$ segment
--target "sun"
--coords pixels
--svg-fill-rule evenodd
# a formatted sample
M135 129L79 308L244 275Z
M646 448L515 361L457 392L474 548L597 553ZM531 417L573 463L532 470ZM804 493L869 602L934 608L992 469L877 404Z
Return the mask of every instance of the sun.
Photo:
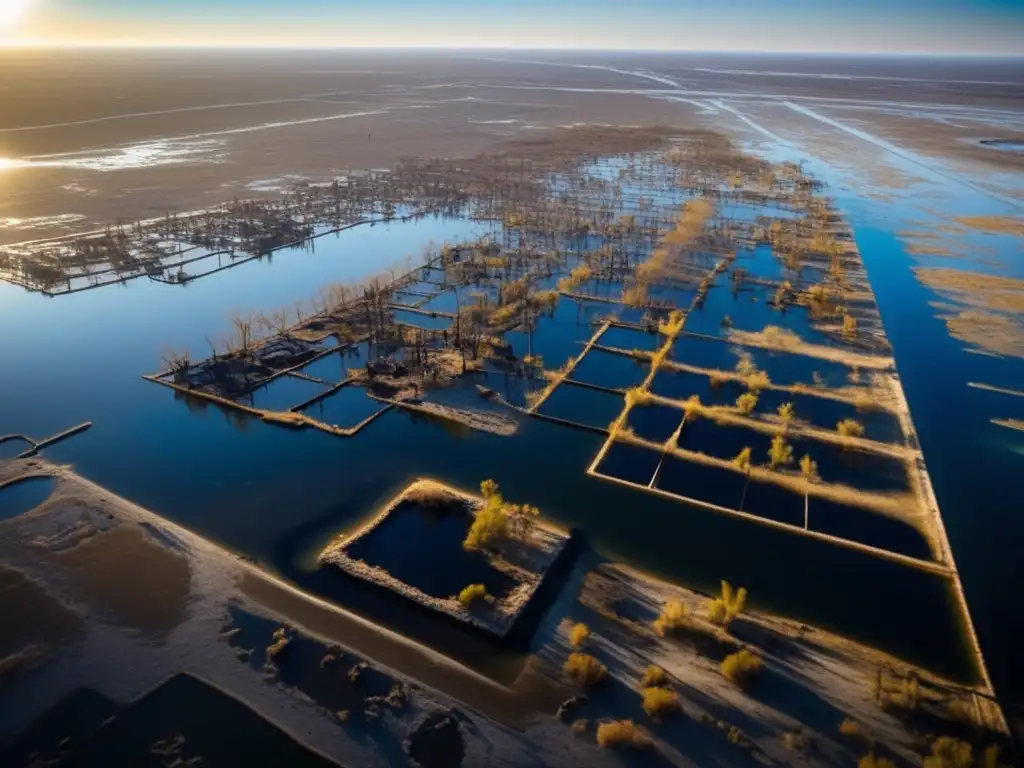
M15 25L25 14L34 1L32 0L0 0L0 27Z

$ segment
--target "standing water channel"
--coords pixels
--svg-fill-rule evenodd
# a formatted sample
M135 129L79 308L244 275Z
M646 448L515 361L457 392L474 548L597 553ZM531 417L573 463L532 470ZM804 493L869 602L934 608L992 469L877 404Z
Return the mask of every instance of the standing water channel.
M354 229L315 241L315 250L293 249L178 287L141 280L52 299L0 284L0 318L20 333L6 335L0 382L0 433L23 433L39 439L87 419L95 423L90 431L45 451L50 460L71 464L86 477L243 555L302 587L499 675L515 673L515 665L495 664L493 655L436 618L416 614L403 599L360 588L338 573L314 567L315 553L333 536L358 524L415 477L429 476L472 490L486 477L498 482L507 500L535 505L553 521L583 529L597 550L701 590L716 591L721 578L749 587L754 606L838 631L962 680L973 677L950 584L938 577L855 552L632 491L583 474L604 440L601 435L528 418L513 437L452 430L392 409L353 439L341 439L314 430L290 431L186 401L140 378L162 367L161 351L186 348L196 357L208 354L205 337L227 330L227 310L269 310L310 298L326 282L359 279L400 265L430 242L458 242L490 232L490 226L463 220L427 219ZM527 341L555 369L591 335L590 314L564 299L528 340L523 333L508 334L518 355L525 355ZM634 361L601 354L579 368L580 380L616 387L630 386L646 374ZM606 394L578 387L561 391L551 408L575 410L586 398ZM622 474L651 472L634 464L648 459L624 451L608 458L622 465ZM602 427L617 413L620 398L609 394L608 412L593 423ZM693 485L684 463L665 480ZM500 392L506 384L501 373L486 374L485 382ZM873 280L901 279L883 272Z

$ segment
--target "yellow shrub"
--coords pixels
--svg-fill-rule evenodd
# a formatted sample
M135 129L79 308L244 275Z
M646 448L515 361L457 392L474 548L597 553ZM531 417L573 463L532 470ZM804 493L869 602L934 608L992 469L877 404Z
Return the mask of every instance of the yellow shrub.
M778 406L777 412L779 419L785 424L789 424L793 419L795 412L794 404L791 401Z
M602 723L597 728L596 737L598 745L604 748L629 747L636 749L649 749L653 743L651 739L643 729L635 725L632 720L622 720Z
M457 598L459 603L468 608L472 603L478 599L486 598L487 594L486 587L482 584L471 584L461 590Z
M751 464L751 448L745 446L738 455L732 460L732 464L741 471L745 472L749 471Z
M931 747L932 755L924 758L923 768L971 768L974 764L972 747L969 743L950 737L942 737L933 742Z
M692 420L700 416L703 412L704 408L700 400L699 396L695 394L691 396L683 402L683 409L688 420Z
M707 609L709 621L722 627L726 627L744 610L747 596L747 588L741 587L735 590L728 582L723 580L721 584L721 596L709 602Z
M816 482L820 479L818 474L817 463L811 459L809 455L805 455L800 461L799 465L802 474L807 481L812 483Z
M674 711L679 711L681 707L677 693L669 688L657 687L649 687L644 690L642 705L645 712L650 717L657 718Z
M687 606L680 601L670 601L665 603L660 614L653 623L654 631L660 636L664 636L684 626L687 613Z
M844 736L852 738L863 736L861 726L857 722L849 718L844 718L839 727L840 733Z
M666 673L659 667L655 665L649 665L641 678L640 684L641 688L647 688L667 685L669 681Z
M586 685L595 685L605 678L607 668L595 658L587 654L575 652L570 654L563 668L566 674L575 682Z
M679 310L672 310L667 319L659 324L658 329L661 334L673 338L681 332L685 319L684 313Z
M777 435L773 438L769 452L769 466L773 470L792 462L792 456L793 452L792 447L788 445L782 435Z
M738 652L727 656L721 665L721 672L730 681L738 685L745 685L760 673L763 663L761 659L745 648Z
M770 380L767 374L762 371L756 371L748 376L745 380L746 387L753 392L757 392L766 388L771 384Z
M842 420L837 423L836 430L841 436L848 437L862 437L865 431L864 426L859 422L853 419L848 418Z
M753 411L757 404L758 400L758 396L751 392L747 392L737 398L736 402L736 406L739 412L744 415L749 415Z
M569 633L569 639L570 645L574 648L581 648L590 635L590 630L584 623L576 623L571 629Z

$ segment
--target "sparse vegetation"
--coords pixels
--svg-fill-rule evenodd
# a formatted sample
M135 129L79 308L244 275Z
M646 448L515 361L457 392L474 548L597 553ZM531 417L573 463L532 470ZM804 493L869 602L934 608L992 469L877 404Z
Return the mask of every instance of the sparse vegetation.
M488 595L486 588L483 584L471 584L461 590L457 598L458 602L464 607L468 608L478 600L486 599Z
M653 628L656 634L663 637L683 627L685 624L688 611L687 606L682 601L669 601L664 604L660 613L653 623Z
M650 749L654 742L643 728L638 727L632 720L621 720L598 724L596 739L599 746L605 748L627 747L640 750Z
M693 420L701 416L704 411L704 407L700 400L699 396L695 394L691 396L683 402L682 406L687 420Z
M971 744L952 737L942 737L931 743L931 754L923 759L922 768L973 768L974 764L973 751Z
M795 405L791 402L787 402L780 405L777 409L777 414L780 421L787 426L791 423L795 415Z
M860 724L850 718L844 718L838 729L842 735L849 738L863 738L864 735Z
M855 318L848 314L843 315L842 330L843 335L849 338L856 336L857 330L857 322Z
M664 686L669 684L669 680L667 675L663 669L655 665L649 665L642 676L640 682L640 687L644 689L652 687Z
M858 761L857 768L895 768L894 763L887 758L877 756L873 750Z
M760 371L756 371L745 378L744 382L747 388L752 392L758 392L769 387L771 383L767 373Z
M732 464L741 471L745 472L749 472L751 465L751 456L752 450L748 447L744 447L736 457L732 460Z
M659 323L658 329L661 334L674 339L681 331L685 321L685 317L684 313L678 310L672 310L666 320Z
M811 459L810 455L804 455L800 461L799 465L802 476L810 483L815 483L819 481L820 477L818 473L817 463Z
M742 613L746 605L747 593L746 588L742 587L734 590L730 583L724 580L721 583L721 593L719 597L712 600L708 603L707 610L708 620L721 627L728 627L733 620Z
M678 695L675 691L668 688L655 686L644 689L643 694L642 706L647 715L657 720L672 712L680 711L681 707Z
M591 655L577 652L573 652L569 656L563 668L568 677L579 684L590 686L601 682L607 674L607 667Z
M836 430L838 434L844 437L854 437L858 438L863 436L865 432L864 425L853 419L848 418L842 420L837 423Z
M726 657L721 664L721 672L727 679L736 684L742 686L748 685L760 674L763 664L762 659L745 648Z
M739 412L744 415L748 415L752 413L758 402L758 395L750 391L739 396L736 401L736 407Z
M571 629L569 633L569 644L575 649L579 649L583 647L590 635L590 631L586 624L580 623L576 623Z
M793 456L793 450L782 435L776 435L772 440L771 446L769 450L769 467L773 470L791 463Z
M496 483L492 480L486 480L481 483L481 494L485 502L476 512L463 546L466 550L476 550L485 548L506 537L524 538L528 535L533 522L539 515L539 510L529 505L516 505L505 502Z

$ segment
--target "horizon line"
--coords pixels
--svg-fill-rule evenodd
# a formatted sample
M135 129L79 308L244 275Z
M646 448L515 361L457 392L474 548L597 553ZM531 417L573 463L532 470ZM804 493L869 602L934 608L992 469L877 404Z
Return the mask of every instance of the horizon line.
M649 48L549 45L497 45L409 44L290 43L181 42L101 41L5 40L0 39L0 52L11 50L82 49L164 49L187 50L191 49L252 51L263 50L298 51L302 50L463 51L554 51L600 53L674 53L750 55L796 55L819 56L884 57L1011 59L1024 58L1024 52L939 52L840 50L659 48Z

